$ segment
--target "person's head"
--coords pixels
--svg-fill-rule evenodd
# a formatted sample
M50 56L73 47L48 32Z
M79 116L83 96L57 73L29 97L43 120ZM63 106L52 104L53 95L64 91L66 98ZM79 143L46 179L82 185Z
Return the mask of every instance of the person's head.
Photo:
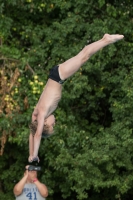
M54 129L53 128L55 124L55 119L54 115L50 115L49 117L44 120L44 124L42 134L42 136L46 138L47 137L51 136L54 132ZM31 122L31 124L29 126L30 130L33 135L34 136L36 132L38 124L37 120L33 121L35 122Z
M33 180L33 179L37 178L37 171L33 170L32 171L28 171L27 183L28 182L32 182ZM28 169L26 169L24 175L26 175ZM28 168L30 166L25 167Z

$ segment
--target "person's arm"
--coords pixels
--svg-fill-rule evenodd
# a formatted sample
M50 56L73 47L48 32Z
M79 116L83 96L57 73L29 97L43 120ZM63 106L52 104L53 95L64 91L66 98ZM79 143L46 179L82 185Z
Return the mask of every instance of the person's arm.
M22 193L24 186L26 183L28 175L28 170L26 170L26 172L24 176L14 187L13 191L15 196L18 196Z
M33 156L35 159L38 155L38 153L40 145L42 133L43 129L45 116L44 113L42 113L40 112L37 117L37 120L38 124L36 134L34 136L34 149Z
M28 159L30 163L33 159L34 147L34 138L31 132L30 131L29 140L29 158ZM32 114L32 121L33 123L36 119L37 121L37 104Z
M34 180L36 181L33 181L37 188L38 188L39 192L40 193L43 198L44 196L44 198L48 196L48 191L47 187L43 184L37 179Z
M30 133L29 138L29 155L32 160L34 149L34 138L32 134L33 133Z

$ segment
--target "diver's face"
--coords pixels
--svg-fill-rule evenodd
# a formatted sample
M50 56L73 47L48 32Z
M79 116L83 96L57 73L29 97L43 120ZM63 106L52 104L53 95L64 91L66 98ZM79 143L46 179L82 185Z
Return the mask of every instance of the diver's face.
M45 118L44 124L49 125L47 126L53 127L55 124L55 119L54 115L50 115L46 120Z

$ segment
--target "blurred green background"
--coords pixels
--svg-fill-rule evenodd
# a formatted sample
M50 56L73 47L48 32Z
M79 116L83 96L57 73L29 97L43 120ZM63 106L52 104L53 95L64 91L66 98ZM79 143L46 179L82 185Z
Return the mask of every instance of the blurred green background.
M0 199L7 200L14 200L13 188L23 175L24 168L28 161L28 146L29 124L31 120L32 112L45 85L50 68L74 56L86 45L102 38L105 33L115 34L117 33L125 35L124 40L103 49L93 56L73 77L68 79L63 86L63 96L58 108L55 113L57 122L56 127L56 133L53 137L43 140L39 151L40 163L42 170L39 175L41 181L47 185L49 192L48 200L83 200L87 199L92 200L112 200L116 199L121 200L131 200L133 195L133 2L130 0L89 0L14 0L0 0L0 156Z

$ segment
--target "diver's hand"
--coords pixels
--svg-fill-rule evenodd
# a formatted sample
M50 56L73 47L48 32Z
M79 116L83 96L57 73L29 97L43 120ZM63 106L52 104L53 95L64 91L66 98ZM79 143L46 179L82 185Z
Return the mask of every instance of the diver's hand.
M29 162L33 162L33 156L29 156L28 160Z
M40 160L38 156L34 157L33 156L33 161L37 161L39 163Z

